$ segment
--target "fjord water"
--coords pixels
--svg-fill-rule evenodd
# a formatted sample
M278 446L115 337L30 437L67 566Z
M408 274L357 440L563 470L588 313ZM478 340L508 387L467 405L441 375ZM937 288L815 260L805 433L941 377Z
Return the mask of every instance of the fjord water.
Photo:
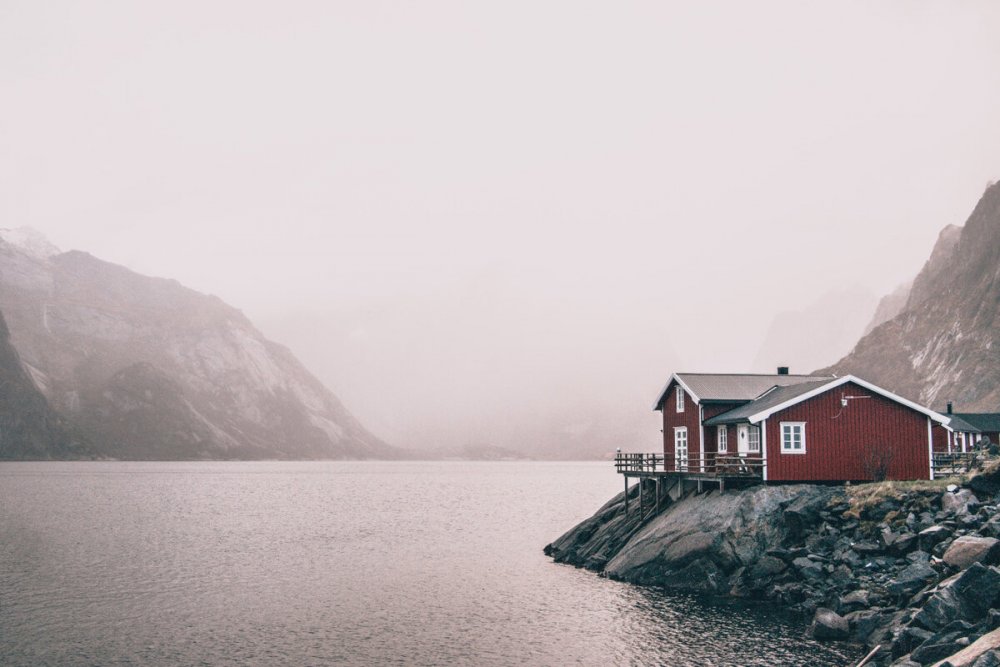
M0 465L0 658L3 665L600 665L623 664L708 665L843 665L854 655L848 647L819 645L803 638L804 626L767 609L717 603L630 586L549 561L541 548L620 491L620 478L604 463L327 462L75 463L9 463Z

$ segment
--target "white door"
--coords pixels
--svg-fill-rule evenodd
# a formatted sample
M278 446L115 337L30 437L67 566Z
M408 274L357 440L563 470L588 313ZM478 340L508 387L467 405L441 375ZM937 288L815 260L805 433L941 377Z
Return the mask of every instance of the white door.
M739 456L747 456L750 450L749 437L749 425L745 424L739 424L737 427L737 452Z
M688 464L688 448L687 427L676 427L674 431L675 435L675 471L686 471Z

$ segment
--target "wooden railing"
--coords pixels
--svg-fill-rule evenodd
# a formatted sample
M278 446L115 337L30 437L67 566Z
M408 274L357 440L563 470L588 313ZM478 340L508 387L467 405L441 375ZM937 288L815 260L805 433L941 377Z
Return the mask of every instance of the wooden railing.
M682 473L728 477L762 477L767 462L760 456L745 456L724 454L698 458L677 459L671 456L667 457L660 453L635 453L619 452L615 458L616 471L623 474Z
M934 453L932 458L933 466L933 477L937 479L965 474L974 468L978 466L980 454L976 452Z

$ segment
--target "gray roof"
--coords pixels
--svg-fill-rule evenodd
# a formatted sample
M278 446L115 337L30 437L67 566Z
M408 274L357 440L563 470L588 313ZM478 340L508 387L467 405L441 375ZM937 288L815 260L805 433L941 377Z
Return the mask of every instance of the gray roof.
M788 386L778 386L765 393L757 399L735 408L705 421L705 425L711 426L723 424L729 424L748 421L749 417L762 411L797 397L830 382L832 378L824 378L820 379L812 378L812 381L804 381Z
M947 427L954 431L961 432L981 433L982 431L958 414L945 415L951 418Z
M708 401L743 402L753 400L772 387L792 385L823 379L828 380L833 377L804 375L750 374L723 374L677 373L671 379L676 377L694 394L698 401ZM654 409L661 409L670 382L661 393Z
M967 423L975 427L981 432L996 432L1000 431L1000 413L956 413L948 416L953 418L958 417Z

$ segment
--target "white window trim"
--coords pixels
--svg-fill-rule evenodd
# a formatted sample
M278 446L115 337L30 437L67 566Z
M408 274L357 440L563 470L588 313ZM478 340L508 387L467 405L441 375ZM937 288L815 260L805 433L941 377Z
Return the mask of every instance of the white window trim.
M717 427L717 451L720 453L728 453L728 427L724 425Z
M748 453L752 453L759 454L761 451L761 432L759 427L752 425L750 425L748 429L748 438L747 449ZM757 447L753 449L753 443L754 439L753 436L756 432L757 438ZM803 444L804 442L804 436L803 438Z
M806 432L806 422L779 422L780 452L784 454L802 455L806 454L807 447ZM797 427L801 427L801 438L802 446L801 450L793 449L786 447L786 442L784 436L784 426Z
M676 412L679 413L683 413L685 410L685 402L684 391L679 384L676 388L675 402Z

